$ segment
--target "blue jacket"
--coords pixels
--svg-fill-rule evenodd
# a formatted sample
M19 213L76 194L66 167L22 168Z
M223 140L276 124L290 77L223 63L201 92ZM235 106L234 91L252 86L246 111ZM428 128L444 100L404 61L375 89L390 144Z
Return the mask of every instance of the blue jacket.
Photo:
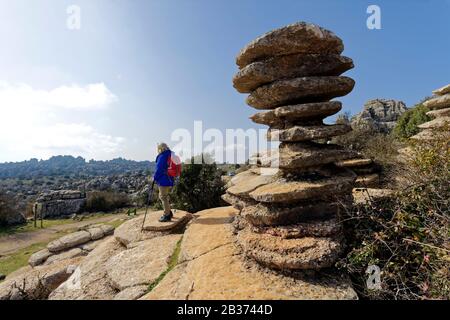
M156 170L154 174L154 181L160 186L173 186L174 184L174 179L168 175L167 171L168 169L168 159L171 155L171 150L166 150L158 155L156 159Z

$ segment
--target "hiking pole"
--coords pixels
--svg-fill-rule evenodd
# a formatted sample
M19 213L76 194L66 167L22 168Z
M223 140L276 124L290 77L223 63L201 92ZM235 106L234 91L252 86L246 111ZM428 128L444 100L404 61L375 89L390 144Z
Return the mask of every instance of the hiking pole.
M151 188L149 192L149 197L147 203L146 208L142 225L141 229L141 233L143 231L146 218L146 217L150 203L152 199L153 193L155 182L155 180L154 179Z

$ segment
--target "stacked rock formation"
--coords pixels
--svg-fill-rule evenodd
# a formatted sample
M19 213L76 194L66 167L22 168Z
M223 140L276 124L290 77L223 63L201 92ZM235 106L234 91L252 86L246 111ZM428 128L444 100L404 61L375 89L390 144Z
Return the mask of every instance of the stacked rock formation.
M355 187L357 188L378 187L380 182L379 172L379 167L370 159L358 158L354 158L356 159L351 159L340 161L335 164L338 166L347 168L351 170L357 174L357 178L355 182Z
M432 92L437 96L433 98L424 102L423 105L431 110L426 114L434 118L433 120L419 125L419 128L424 130L411 138L418 140L428 140L432 139L435 135L433 131L441 130L447 126L450 126L450 84L447 85ZM449 132L443 132L450 137Z
M341 206L351 203L352 188L356 175L348 169L337 167L335 162L354 157L354 153L335 145L317 142L351 131L350 125L324 125L323 119L340 111L341 103L330 99L348 94L354 88L354 80L340 75L354 66L351 59L340 55L344 48L341 39L331 32L313 24L299 22L267 33L248 44L238 55L237 62L240 69L233 79L234 86L240 93L250 93L246 102L253 108L264 110L250 117L255 123L269 125L268 139L281 141L278 152L266 157L260 156L260 166L241 173L232 178L223 199L242 211L237 226L237 239L246 256L252 258L261 264L276 269L317 269L333 266L342 249L342 235L339 214ZM275 162L278 167L275 174L266 174L262 167L273 166ZM278 156L274 162L274 154Z

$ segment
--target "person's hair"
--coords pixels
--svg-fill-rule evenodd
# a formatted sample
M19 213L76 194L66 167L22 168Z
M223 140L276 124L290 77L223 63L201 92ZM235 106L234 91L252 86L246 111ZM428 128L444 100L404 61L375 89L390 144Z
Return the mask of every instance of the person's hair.
M169 148L167 144L165 143L159 143L157 146L157 150L158 154L159 154L167 150L169 150Z

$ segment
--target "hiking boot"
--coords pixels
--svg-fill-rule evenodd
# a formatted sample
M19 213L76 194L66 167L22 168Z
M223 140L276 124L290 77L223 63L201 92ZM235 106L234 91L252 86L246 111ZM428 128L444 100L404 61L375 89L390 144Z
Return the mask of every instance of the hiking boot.
M170 214L166 214L162 215L159 219L159 222L170 222L172 217L172 215Z
M171 220L173 217L173 213L171 210L170 213L168 215L170 218Z

